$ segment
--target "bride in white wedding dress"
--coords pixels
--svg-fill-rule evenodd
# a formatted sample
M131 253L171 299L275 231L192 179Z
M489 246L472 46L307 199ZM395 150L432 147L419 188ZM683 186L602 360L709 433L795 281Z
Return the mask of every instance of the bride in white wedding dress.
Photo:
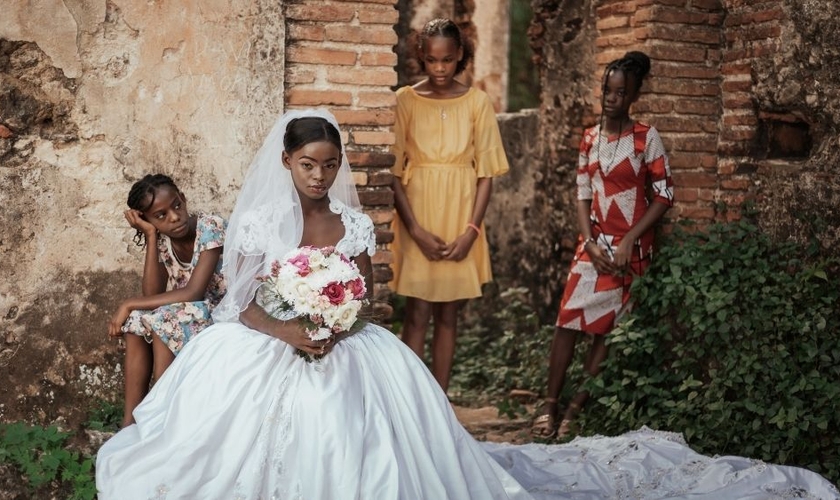
M334 117L323 110L286 113L275 125L251 166L229 223L224 259L229 292L214 314L217 322L189 343L133 415L137 423L124 429L103 445L97 456L96 477L99 499L294 499L427 500L658 498L840 498L831 484L812 472L733 457L709 458L695 454L675 435L642 430L615 438L586 438L560 446L477 443L457 421L447 399L421 360L389 331L372 324L334 342L311 341L296 320L285 322L270 318L253 300L258 276L266 274L271 262L296 246L332 246L353 259L369 280L375 243L372 222L361 211ZM299 356L297 350L326 356L311 363Z

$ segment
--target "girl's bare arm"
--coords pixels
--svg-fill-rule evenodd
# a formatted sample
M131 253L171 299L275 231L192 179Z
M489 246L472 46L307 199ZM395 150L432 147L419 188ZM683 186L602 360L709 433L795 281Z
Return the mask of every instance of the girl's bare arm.
M652 227L665 213L669 207L666 203L652 202L642 217L630 230L619 245L614 257L616 267L621 269L627 266L630 262L633 244L636 241Z
M197 263L186 286L182 288L146 296L134 297L124 302L125 306L132 310L144 309L142 310L153 309L165 305L180 302L198 301L204 298L206 291L223 251L222 246L202 251L199 255Z
M576 205L577 209L577 220L580 233L584 240L584 249L589 256L597 272L601 274L616 274L618 269L612 261L612 260L600 246L590 241L593 236L590 218L591 210L591 200L578 200Z
M142 232L145 237L146 243L146 248L144 262L144 268L142 282L142 294L145 296L158 294L165 291L168 275L164 265L159 259L158 240L158 236L156 228L143 218L142 213L137 210L129 209L124 212L125 218L131 227Z

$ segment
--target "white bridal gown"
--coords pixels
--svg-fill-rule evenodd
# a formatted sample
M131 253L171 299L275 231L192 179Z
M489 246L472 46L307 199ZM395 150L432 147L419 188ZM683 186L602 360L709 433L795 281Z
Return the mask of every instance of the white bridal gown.
M614 438L586 438L561 446L530 445L518 446L476 442L457 421L446 397L421 361L389 331L372 324L341 342L320 362L308 363L283 342L236 323L218 323L198 335L184 349L134 414L137 424L125 428L103 445L97 456L96 477L100 500L167 499L434 500L660 498L725 499L838 498L836 489L818 475L801 469L768 465L736 457L707 458L694 453L675 435L644 430ZM372 247L370 219L346 208L341 212L347 232L337 248L350 256Z

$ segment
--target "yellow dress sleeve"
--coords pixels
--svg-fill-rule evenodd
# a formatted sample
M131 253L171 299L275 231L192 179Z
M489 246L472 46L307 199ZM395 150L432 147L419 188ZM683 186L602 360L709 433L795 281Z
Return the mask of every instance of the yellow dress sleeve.
M475 142L475 158L477 177L494 177L504 174L509 171L509 166L504 149L494 109L488 95L482 93L482 97L479 101L475 120L473 125Z
M408 120L408 113L407 106L409 102L405 95L405 87L397 91L397 98L396 115L394 127L395 141L391 149L395 157L395 161L391 171L395 177L402 177L405 168L406 160L406 145L407 141L406 137Z

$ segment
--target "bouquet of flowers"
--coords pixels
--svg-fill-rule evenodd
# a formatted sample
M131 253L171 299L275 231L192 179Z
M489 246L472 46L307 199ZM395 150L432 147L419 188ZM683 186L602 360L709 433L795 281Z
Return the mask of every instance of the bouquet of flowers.
M341 332L350 331L360 323L359 312L365 304L366 287L364 279L355 263L334 248L301 247L288 252L281 260L272 262L270 274L258 278L262 283L256 292L256 302L272 317L283 320L299 318L303 321L309 338L313 340L326 340Z

